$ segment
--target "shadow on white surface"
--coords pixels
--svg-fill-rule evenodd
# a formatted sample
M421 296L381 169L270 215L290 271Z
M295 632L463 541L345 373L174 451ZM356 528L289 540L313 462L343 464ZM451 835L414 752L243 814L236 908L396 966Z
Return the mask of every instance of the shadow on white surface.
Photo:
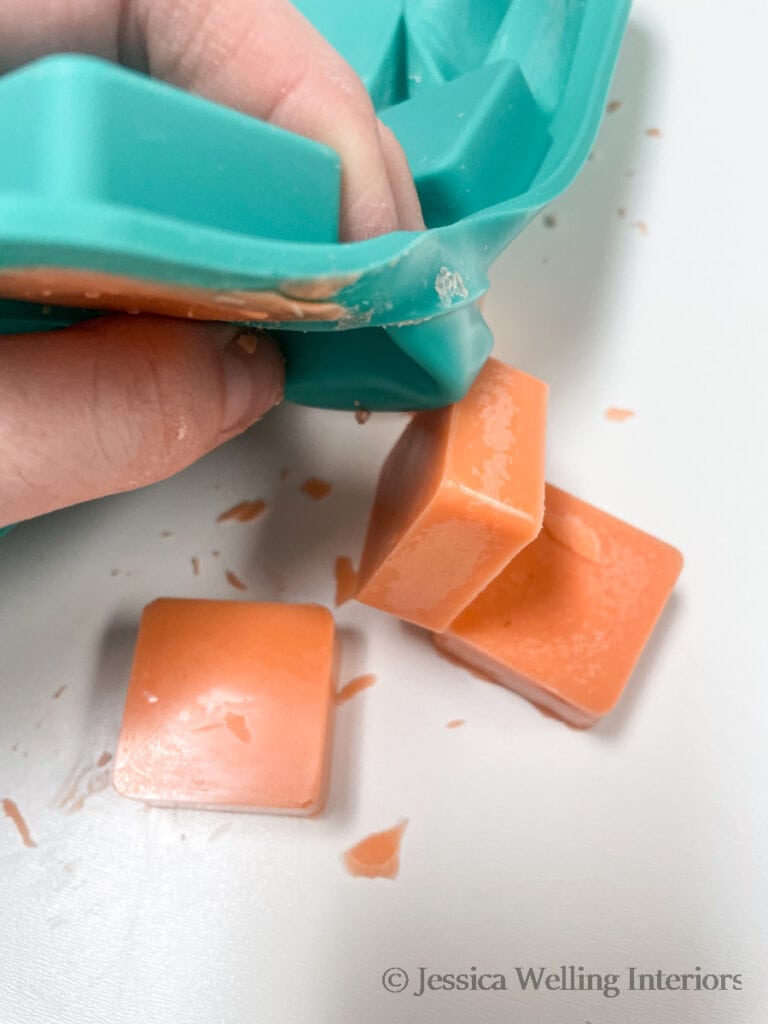
M651 686L661 684L658 678L658 668L665 658L665 653L675 641L676 631L682 620L683 610L683 600L680 593L673 592L663 610L616 707L603 721L594 726L591 732L603 740L612 741L621 740L633 717L637 714L640 705Z
M655 72L657 42L644 26L633 20L628 27L609 98L623 104L615 113L607 113L591 155L574 185L553 203L499 259L490 273L491 287L485 311L496 340L498 354L520 368L549 382L557 394L580 388L581 378L599 357L594 348L605 341L599 326L616 299L607 300L607 290L622 291L624 250L643 241L633 202L634 180L645 176L644 163L648 160L646 96Z

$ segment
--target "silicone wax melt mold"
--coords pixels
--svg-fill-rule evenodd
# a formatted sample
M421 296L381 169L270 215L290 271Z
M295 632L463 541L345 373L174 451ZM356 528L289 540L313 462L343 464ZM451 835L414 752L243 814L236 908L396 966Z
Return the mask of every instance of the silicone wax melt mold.
M510 562L507 568L459 615L446 632L433 638L437 647L580 728L592 725L615 706L682 568L682 555L673 547L548 484L543 529L537 538Z
M442 630L540 530L544 504L544 462L547 386L542 382L490 358L464 399L447 409L416 413L390 454L381 473L359 571L357 599L426 628Z
M467 0L386 0L371 6L355 0L298 0L305 12L358 70L383 118L392 124L414 166L430 229L345 245L324 233L337 222L338 178L332 155L306 140L289 140L255 121L239 149L251 160L279 159L279 189L264 185L254 202L261 218L254 218L245 194L253 181L240 157L218 174L219 138L239 116L140 76L86 57L52 57L0 80L0 129L8 140L0 189L0 296L47 305L142 310L269 325L282 333L287 361L287 397L307 404L349 409L435 408L463 396L490 351L491 337L476 307L492 262L531 218L570 183L589 152L602 111L629 6L628 0L489 0L481 5ZM134 181L125 171L162 118L159 109L177 107L188 130L181 157L185 182L194 165L215 171L187 193L172 150L160 139L150 181ZM39 109L56 131L32 133L18 111ZM87 199L62 189L53 168L86 183ZM129 187L129 203L112 191L89 191L105 180ZM19 318L6 308L7 324L19 326Z
M156 804L259 811L303 815L319 812L324 805L333 697L334 624L330 612L321 606L183 599L158 599L146 607L142 617L113 774L114 787L123 795Z

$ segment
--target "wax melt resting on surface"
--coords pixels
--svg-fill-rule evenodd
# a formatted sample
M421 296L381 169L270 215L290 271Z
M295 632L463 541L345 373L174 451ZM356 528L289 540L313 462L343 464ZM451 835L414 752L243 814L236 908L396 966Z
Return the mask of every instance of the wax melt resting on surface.
M682 556L675 548L548 484L543 530L537 537L434 642L441 649L578 727L590 726L615 706L682 568Z
M542 523L544 488L544 452L547 385L492 358L486 364L466 397L451 407L415 414L382 469L359 572L358 600L437 632L446 628L461 610L503 569L510 559L536 536Z
M321 606L210 600L159 599L144 608L113 775L114 786L121 794L152 803L304 814L319 812L324 803L333 691L334 621L329 611Z

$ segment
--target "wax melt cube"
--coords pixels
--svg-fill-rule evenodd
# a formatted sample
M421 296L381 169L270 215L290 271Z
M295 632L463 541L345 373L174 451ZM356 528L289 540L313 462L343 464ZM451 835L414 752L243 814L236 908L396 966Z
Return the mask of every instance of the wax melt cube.
M443 630L539 531L543 516L545 430L547 385L494 359L488 361L467 395L452 407L415 414L382 469L361 563L357 599L434 631Z
M307 815L323 809L333 696L334 623L329 610L318 606L212 600L158 599L146 607L142 617L113 775L114 786L122 795L157 804L274 812Z
M446 630L433 638L437 647L576 726L589 727L615 706L682 568L682 555L673 547L548 484L543 530Z

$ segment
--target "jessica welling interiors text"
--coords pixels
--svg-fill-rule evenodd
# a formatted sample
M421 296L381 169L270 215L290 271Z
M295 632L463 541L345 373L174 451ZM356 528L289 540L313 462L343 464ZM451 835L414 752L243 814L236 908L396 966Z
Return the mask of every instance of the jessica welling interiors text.
M704 970L698 966L676 973L658 969L652 970L631 966L617 972L593 972L581 966L563 965L557 967L534 966L516 967L506 974L485 972L474 966L461 973L442 973L425 966L419 966L409 974L402 968L389 968L382 975L382 984L386 991L393 993L409 992L418 998L432 992L463 991L505 991L513 988L521 991L539 993L574 992L599 992L607 998L615 998L623 992L641 992L646 993L679 991L704 993L742 990L742 975L738 973L723 973Z

